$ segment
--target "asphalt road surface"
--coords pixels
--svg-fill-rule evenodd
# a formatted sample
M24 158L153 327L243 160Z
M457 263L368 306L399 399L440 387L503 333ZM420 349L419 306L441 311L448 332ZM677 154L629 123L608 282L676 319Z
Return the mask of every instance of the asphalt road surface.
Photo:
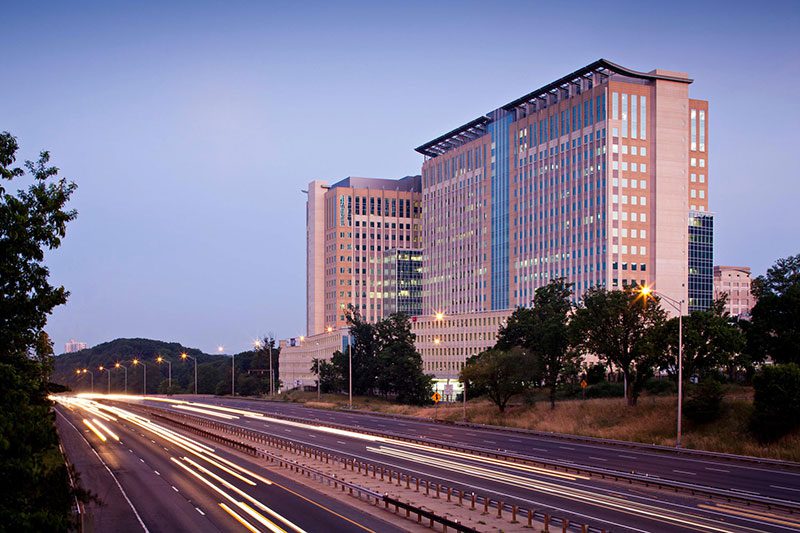
M432 447L358 434L359 427L516 452L539 457L592 465L736 490L742 494L761 494L794 501L800 494L798 472L729 462L713 461L682 456L625 449L614 446L589 445L548 438L501 431L481 430L360 414L310 409L297 405L240 399L205 397L179 397L196 404L172 403L150 399L134 402L215 420L286 438L333 453L370 462L446 484L456 489L472 491L527 508L544 509L577 522L606 527L615 531L800 531L800 519L772 511L629 485L570 475L472 455L462 455ZM315 420L345 424L351 431L334 430L320 426ZM280 414L312 419L305 424L268 416ZM219 408L244 410L239 413ZM254 418L246 413L262 414Z
M172 531L204 532L209 531L402 531L395 526L259 466L220 447L212 448L187 435L158 424L146 423L134 415L95 410L75 402L63 401L56 406L58 426L65 452L80 474L82 485L98 495L105 505L89 504L84 510L85 531Z

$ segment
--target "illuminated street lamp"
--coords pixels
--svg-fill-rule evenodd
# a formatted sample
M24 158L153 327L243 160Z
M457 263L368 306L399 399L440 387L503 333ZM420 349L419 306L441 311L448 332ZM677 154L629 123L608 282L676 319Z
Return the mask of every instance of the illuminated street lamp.
M127 394L127 367L126 367L118 362L116 363L115 364L115 368L122 368L124 371L124 393Z
M171 388L171 362L165 359L161 356L160 355L156 357L156 362L160 364L165 362L168 366L168 386L170 390Z
M146 365L145 361L140 361L138 358L134 358L131 363L135 366L139 364L142 364L143 368L143 394L145 397L147 393L146 390Z
M233 354L231 355L232 359L231 382L231 395L235 397L235 355ZM224 346L220 345L216 348L218 352L221 356L224 352Z
M274 376L273 368L272 345L271 340L267 345L269 353L269 393L271 397L274 393L274 388L273 384ZM254 346L257 350L261 349L264 345L260 339L256 339L253 343Z
M111 388L110 381L110 368L107 368L101 365L100 365L98 369L101 372L105 370L107 373L107 393L110 394L110 386Z
M185 352L180 354L181 359L185 361L187 359L192 359L194 362L194 394L197 395L197 359L194 357L190 356L186 353Z
M77 369L76 371L76 375L80 376L88 373L90 375L91 379L91 390L92 394L94 391L93 376L93 372L85 368L83 369Z
M678 313L678 325L679 329L678 334L678 397L677 420L677 433L675 447L680 448L682 444L682 395L683 373L682 367L683 351L682 326L683 306L685 300L676 300L665 295L647 286L642 286L639 291L640 295L646 300L650 296L656 295L671 305Z

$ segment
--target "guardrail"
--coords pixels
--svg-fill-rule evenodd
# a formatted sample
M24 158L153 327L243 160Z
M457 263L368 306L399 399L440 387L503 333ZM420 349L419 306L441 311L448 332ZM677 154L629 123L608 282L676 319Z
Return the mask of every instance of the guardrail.
M652 452L699 457L734 462L738 462L794 469L800 470L800 462L735 454L661 445L562 433L541 431L507 426L500 426L459 421L451 421L430 417L419 417L408 415L386 413L356 409L325 409L325 411L342 412L400 420L407 420L422 423L429 423L500 432L504 432L569 441L578 443L606 445ZM250 397L245 400L282 404L287 402L269 399ZM308 409L320 409L306 406L302 404L293 404ZM293 416L272 412L272 416ZM313 419L320 422L324 421Z
M236 425L187 414L174 412L149 406L134 406L132 410L140 411L209 439L229 446L254 456L259 456L304 475L324 481L359 498L364 494L376 500L376 504L382 501L387 509L393 505L397 514L401 508L406 511L406 519L416 514L418 523L425 517L432 527L434 523L440 524L445 532L449 527L457 531L472 532L476 530L465 525L416 506L377 492L256 447L203 429L197 426L212 428L294 453L330 463L341 464L343 469L369 476L400 486L404 480L407 489L414 487L416 491L438 498L445 494L448 502L456 498L463 507L465 499L471 510L478 510L482 507L483 514L496 511L497 518L502 518L504 512L510 513L511 523L517 523L519 518L526 520L529 527L533 527L534 522L541 523L544 532L549 532L551 526L559 529L563 532L571 531L585 533L606 533L605 529L582 524L572 524L568 519L554 516L541 511L527 509L498 500L457 489L416 476L385 468L375 464L335 455L312 446L297 444L291 440L240 427ZM192 421L187 423L178 419Z
M524 464L529 464L564 472L585 475L601 479L607 479L663 489L730 502L744 503L748 505L757 504L770 509L777 509L792 513L800 512L800 502L784 500L701 485L666 479L646 475L624 472L552 459L545 459L516 453L447 442L428 438L414 437L389 431L379 431L361 427L355 429L351 426L325 421L281 414L269 413L272 417L290 421L351 431L369 435L385 437L403 441L432 446L437 448L474 454Z

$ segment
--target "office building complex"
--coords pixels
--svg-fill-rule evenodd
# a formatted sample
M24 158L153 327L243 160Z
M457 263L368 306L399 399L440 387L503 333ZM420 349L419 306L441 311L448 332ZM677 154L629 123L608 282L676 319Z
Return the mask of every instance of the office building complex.
M425 158L422 169L423 307L425 313L443 312L451 315L531 305L535 289L560 276L575 284L576 298L592 285L612 288L648 284L667 296L699 306L710 302L711 288L707 278L711 249L713 220L708 210L708 102L688 98L691 81L686 74L661 70L637 72L601 59L416 148ZM688 283L696 268L696 283Z
M421 245L420 176L408 176L398 180L349 177L330 186L321 181L311 181L307 193L307 333L310 337L324 332L329 328L337 329L346 326L345 310L351 305L368 321L375 321L385 317L383 277L385 254L419 249ZM395 277L391 286L396 288L398 281ZM403 305L413 305L412 301L402 301ZM390 305L397 306L397 299Z
M755 298L751 292L751 268L744 266L713 266L713 280L714 300L727 295L726 311L732 316L744 319L749 319L752 309L756 302Z
M87 344L73 339L71 339L65 343L64 353L73 353L87 348Z

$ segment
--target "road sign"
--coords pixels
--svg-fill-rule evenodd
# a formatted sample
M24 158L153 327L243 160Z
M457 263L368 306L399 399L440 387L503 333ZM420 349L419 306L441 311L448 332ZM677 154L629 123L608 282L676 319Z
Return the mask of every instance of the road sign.
M584 389L588 386L588 384L586 380L582 380L580 384L581 388Z
M444 388L444 392L446 396L452 396L453 392L454 392L454 388L453 384L446 384Z
M439 392L434 392L434 393L431 397L432 400L436 403L440 402L442 398L441 394L437 393Z

